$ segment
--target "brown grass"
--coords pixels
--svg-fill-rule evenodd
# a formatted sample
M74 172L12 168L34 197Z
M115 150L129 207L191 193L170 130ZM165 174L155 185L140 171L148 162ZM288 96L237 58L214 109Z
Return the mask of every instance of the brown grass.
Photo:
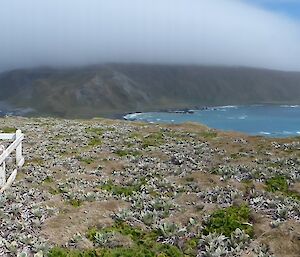
M77 208L63 203L60 204L61 209L59 214L47 220L43 225L41 233L49 242L58 245L63 245L69 241L75 234L79 233L83 236L89 228L97 226L108 226L113 224L113 220L111 219L109 215L125 207L126 206L124 202L113 200L105 202L87 202L83 203L81 207ZM55 204L57 208L57 201Z

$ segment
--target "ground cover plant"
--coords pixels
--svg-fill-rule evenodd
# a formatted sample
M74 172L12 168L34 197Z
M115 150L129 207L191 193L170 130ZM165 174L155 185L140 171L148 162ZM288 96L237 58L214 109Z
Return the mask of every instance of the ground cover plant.
M267 189L270 192L274 192L272 193L278 192L282 193L287 196L291 197L300 201L300 194L297 192L291 191L289 188L288 182L285 176L276 176L271 178L266 181Z
M1 119L1 128L19 128L25 133L24 152L26 162L11 189L0 195L0 256L62 256L153 256L157 257L178 256L190 257L215 256L274 256L278 257L295 256L300 252L300 244L297 236L300 232L300 202L298 197L300 186L300 143L298 138L278 139L248 136L229 132L215 131L204 126L192 124L172 125L159 125L98 119L88 120L68 120L44 118L9 118ZM7 161L7 170L11 172L13 164ZM289 243L281 244L282 237Z
M250 208L245 205L240 206L232 206L225 209L221 209L216 211L212 213L206 225L204 230L204 234L208 235L210 233L215 233L222 234L228 237L238 229L243 230L247 234L252 237L254 236L253 226L250 222Z

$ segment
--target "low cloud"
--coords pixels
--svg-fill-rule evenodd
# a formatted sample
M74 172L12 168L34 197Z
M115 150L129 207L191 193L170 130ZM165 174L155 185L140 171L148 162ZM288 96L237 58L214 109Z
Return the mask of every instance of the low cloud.
M290 70L300 70L300 23L286 16L270 11L265 10L246 1L230 0L79 0L28 0L24 1L16 0L0 0L0 29L1 33L0 48L0 70L46 65L53 66L84 65L108 62L172 63L177 64L195 64L248 66Z

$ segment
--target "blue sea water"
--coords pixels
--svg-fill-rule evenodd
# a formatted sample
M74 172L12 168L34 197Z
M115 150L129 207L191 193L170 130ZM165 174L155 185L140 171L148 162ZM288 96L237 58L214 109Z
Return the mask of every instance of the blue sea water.
M154 123L172 123L177 124L191 121L201 123L213 128L229 131L238 131L253 135L261 135L273 137L279 137L300 136L300 105L253 105L249 106L227 106L213 107L201 110L194 110L190 112L157 112L128 114L123 118L130 120L144 121Z

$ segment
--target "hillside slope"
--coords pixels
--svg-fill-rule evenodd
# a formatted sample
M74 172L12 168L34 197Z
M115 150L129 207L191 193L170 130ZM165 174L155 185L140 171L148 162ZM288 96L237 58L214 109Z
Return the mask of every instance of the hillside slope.
M77 117L110 116L121 113L141 111L148 111L177 108L194 108L195 106L237 104L266 103L300 103L300 73L253 69L247 68L193 66L148 65L134 64L109 64L82 68L64 69L57 69L43 68L27 70L17 70L0 74L0 101L6 101L17 107L32 107L41 115L53 115L63 117Z

